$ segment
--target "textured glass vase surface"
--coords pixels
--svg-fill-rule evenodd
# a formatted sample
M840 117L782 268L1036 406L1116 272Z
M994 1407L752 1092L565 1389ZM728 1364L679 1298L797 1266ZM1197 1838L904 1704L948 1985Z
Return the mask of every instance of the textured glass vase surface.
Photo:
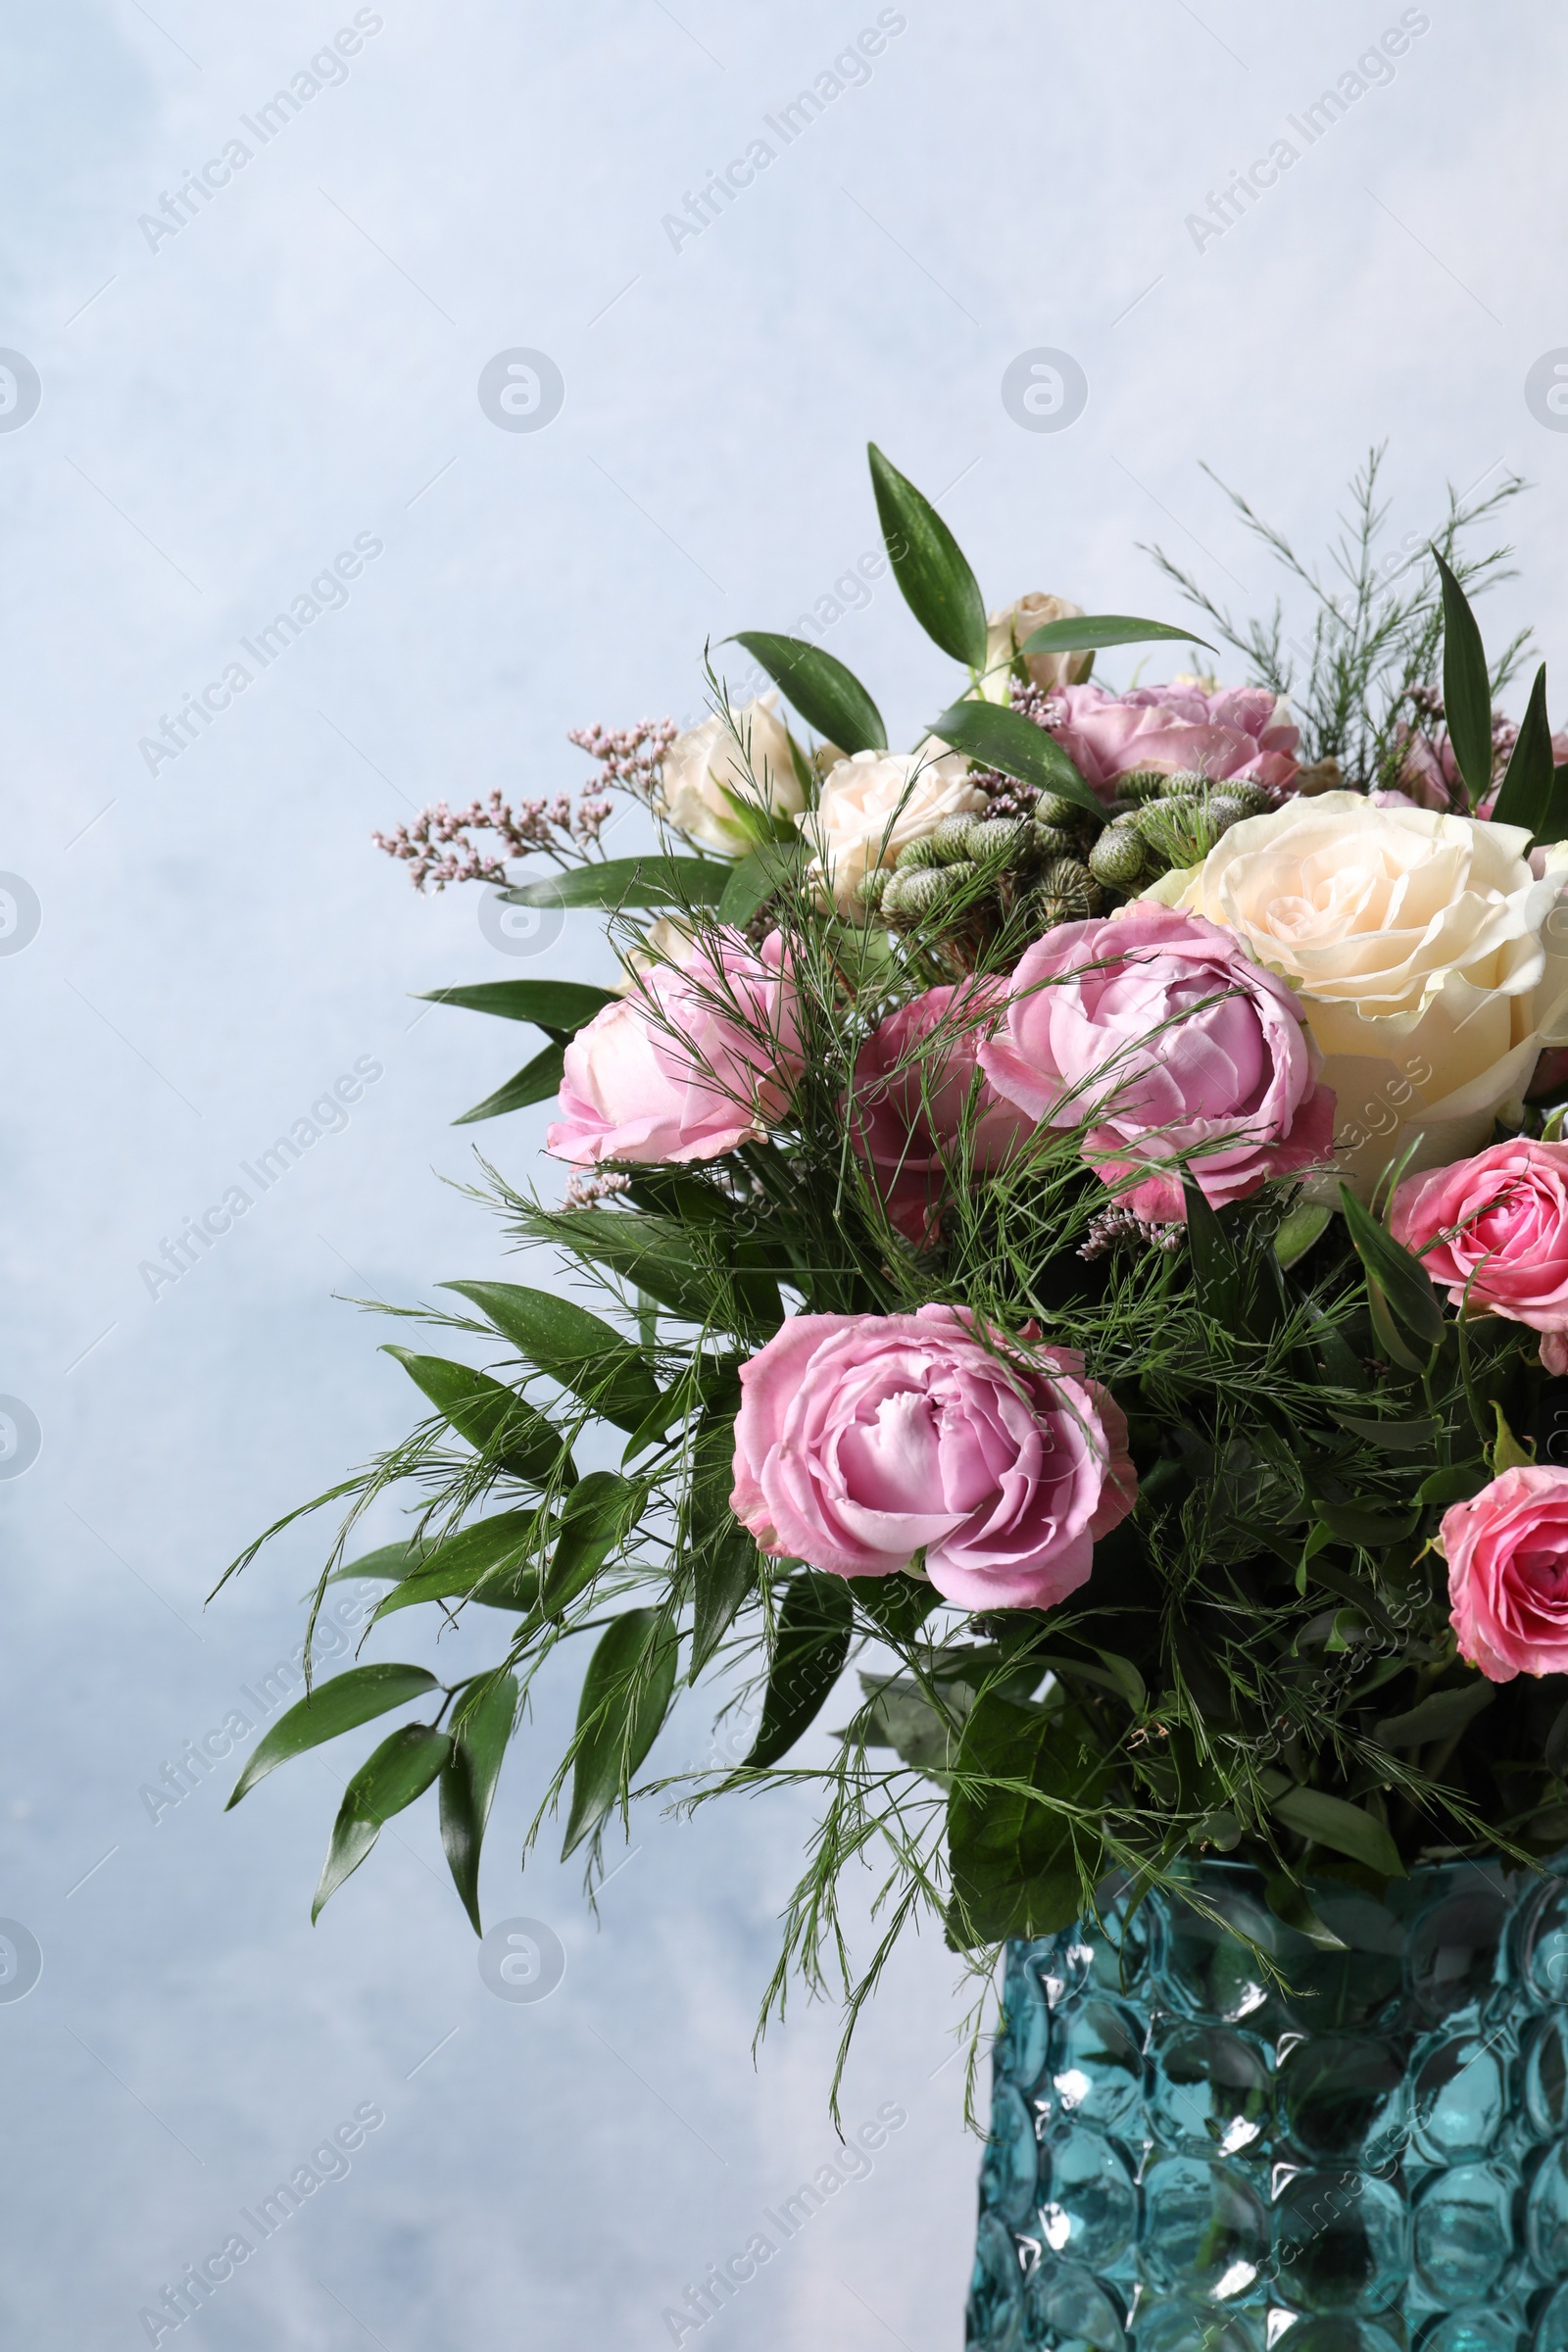
M1421 1868L1381 1901L1341 1884L1314 1889L1316 1911L1348 1948L1320 1950L1273 1919L1255 1872L1220 1861L1192 1867L1189 1900L1152 1895L1126 1923L1118 1906L1054 1939L1009 1944L967 2340L972 2352L1568 2352L1568 1877L1473 1864ZM1245 1938L1270 1953L1286 1980L1281 1991Z

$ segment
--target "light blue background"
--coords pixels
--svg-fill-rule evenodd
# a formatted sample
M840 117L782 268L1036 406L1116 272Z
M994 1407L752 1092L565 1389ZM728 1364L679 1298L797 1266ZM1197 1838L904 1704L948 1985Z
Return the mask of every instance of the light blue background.
M1407 55L1221 236L1185 224L1400 16L1391 6L1163 0L976 9L909 0L887 51L702 234L674 248L661 221L874 20L876 8L611 0L595 11L392 0L353 66L156 253L137 223L355 13L249 0L55 0L1 26L5 255L0 337L40 370L42 408L0 445L6 707L0 858L42 901L39 936L1 965L5 1277L0 1382L42 1420L42 1457L0 1489L1 1906L44 1945L42 1982L0 2015L0 2336L27 2349L145 2343L137 2314L365 2100L387 2123L183 2331L226 2352L381 2344L390 2352L668 2343L661 2312L827 2158L832 2014L800 2003L752 2067L750 2034L808 1813L784 1797L639 1827L594 1927L571 1873L515 1857L540 1770L527 1752L504 1788L485 1871L486 1915L547 1918L569 1952L564 1984L537 2008L489 1995L422 1806L310 1930L308 1905L340 1781L367 1741L287 1770L225 1820L215 1781L152 1823L137 1791L295 1642L322 1537L306 1527L203 1611L220 1568L263 1523L405 1431L416 1400L342 1292L415 1303L442 1278L512 1270L493 1223L456 1189L472 1162L447 1122L525 1057L527 1034L412 1003L417 989L541 970L485 943L471 891L422 903L368 838L431 798L552 793L585 779L568 726L701 710L700 649L742 626L789 627L876 538L862 452L868 435L944 503L994 602L1038 586L1102 610L1174 610L1137 542L1158 537L1247 608L1274 585L1199 460L1314 543L1367 443L1390 438L1391 552L1461 488L1514 466L1542 485L1520 515L1524 578L1487 609L1563 646L1567 443L1526 412L1525 370L1568 335L1562 267L1564 23L1538 0L1499 17L1436 3ZM899 2101L909 2124L703 2332L733 2347L948 2348L959 2342L976 2151L961 2130L957 1966L931 1934L901 1955L850 2067L846 2122ZM137 743L363 532L385 543L353 590L177 759L149 774ZM364 1054L385 1075L181 1282L150 1299L137 1267ZM941 707L951 680L887 583L827 631L906 737ZM515 345L542 347L564 372L564 411L537 435L497 431L475 398L483 363ZM1020 430L999 397L1007 363L1038 345L1070 350L1089 376L1088 411L1058 434ZM509 1174L537 1174L542 1113L480 1132ZM661 1751L673 1768L707 1753L707 1717L689 1699ZM582 916L549 965L599 974L604 952ZM571 1691L552 1686L538 1719L547 1752ZM441 1655L477 1662L490 1639L466 1625Z

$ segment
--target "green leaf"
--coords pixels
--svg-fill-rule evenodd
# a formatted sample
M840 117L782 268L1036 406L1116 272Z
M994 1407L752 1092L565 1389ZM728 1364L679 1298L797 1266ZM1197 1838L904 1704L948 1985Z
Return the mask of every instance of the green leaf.
M1462 587L1443 556L1434 548L1433 552L1442 582L1444 620L1443 689L1446 723L1456 761L1474 808L1490 790L1493 759L1492 710L1489 674L1480 631Z
M499 1089L456 1119L453 1124L476 1123L553 1099L559 1092L564 1075L564 1046L553 1041Z
M1018 645L1020 655L1101 649L1127 644L1171 640L1216 650L1188 628L1126 615L1078 615L1043 624Z
M832 655L800 638L768 632L738 631L733 641L744 647L781 690L810 727L849 757L862 750L884 751L888 739L878 708L852 671Z
M1041 790L1057 793L1103 819L1106 809L1093 789L1053 736L1010 708L972 698L955 704L932 723L929 733L986 766L999 769Z
M523 1359L581 1397L596 1413L627 1431L637 1428L656 1401L659 1389L640 1352L603 1321L569 1299L522 1286L487 1281L461 1281L442 1285L467 1298L518 1350Z
M1434 1692L1407 1712L1382 1720L1375 1727L1374 1736L1382 1745L1390 1748L1412 1747L1450 1739L1463 1730L1495 1697L1494 1686L1481 1678L1458 1689Z
M466 1008L515 1021L528 1022L548 1032L574 1032L616 1000L612 993L589 984L547 980L509 980L422 991L416 1000Z
M676 1664L676 1639L654 1608L637 1608L616 1617L602 1636L587 1669L578 1713L571 1800L563 1857L566 1858L623 1796L662 1727L673 1691Z
M486 1373L447 1359L425 1355L388 1344L381 1349L400 1362L420 1390L477 1453L489 1453L505 1472L527 1483L542 1486L559 1474L564 1484L574 1485L577 1473L560 1433L537 1408Z
M1348 1948L1343 1939L1327 1927L1315 1911L1304 1888L1285 1874L1271 1872L1264 1876L1264 1894L1270 1911L1285 1924L1322 1950L1345 1950Z
M450 1736L420 1723L401 1728L378 1747L349 1782L333 1830L330 1844L312 1906L313 1925L332 1893L361 1865L373 1846L384 1822L416 1801L439 1776L453 1750Z
M1380 1419L1357 1416L1331 1407L1335 1419L1345 1428L1383 1449L1396 1452L1432 1450L1439 1439L1442 1425L1435 1419L1428 1417L1405 1419Z
M765 844L742 858L732 870L717 910L720 922L742 928L751 921L762 905L800 870L806 857L806 845L798 839L794 842Z
M689 1679L695 1683L718 1648L733 1620L757 1587L761 1562L755 1539L734 1517L730 1500L733 1485L734 1414L738 1400L738 1381L733 1398L726 1395L706 1406L692 1441L691 1472L682 1529L690 1567L694 1619Z
M1289 1269L1311 1248L1325 1229L1333 1212L1327 1205L1299 1200L1282 1220L1275 1236L1274 1246L1276 1257L1283 1268Z
M648 1488L610 1471L589 1472L563 1508L555 1549L542 1583L538 1605L544 1613L555 1617L585 1588L625 1534Z
M427 1549L423 1561L398 1583L376 1607L376 1621L399 1609L458 1596L515 1612L532 1607L538 1589L537 1559L550 1525L549 1514L534 1508L501 1512L464 1529Z
M853 1578L846 1581L858 1605L879 1630L894 1642L912 1642L925 1618L941 1603L941 1596L926 1578L901 1573L886 1576Z
M1535 1466L1533 1452L1516 1438L1505 1417L1501 1405L1494 1401L1496 1435L1490 1452L1491 1467L1494 1477L1499 1477L1509 1469Z
M1445 1507L1469 1498L1486 1481L1486 1471L1482 1463L1470 1463L1438 1469L1429 1475L1417 1491L1417 1501L1425 1506L1440 1505Z
M1272 1813L1286 1828L1310 1840L1360 1862L1383 1878L1407 1876L1395 1841L1386 1828L1363 1808L1316 1789L1296 1787L1273 1800Z
M1521 825L1543 844L1558 839L1568 818L1568 792L1559 792L1546 706L1545 665L1542 663L1534 680L1527 708L1492 815L1494 822Z
M975 671L984 667L987 640L986 611L979 586L954 536L932 504L888 461L875 444L867 446L879 519L897 582L914 617L941 649Z
M745 1255L722 1234L710 1242L677 1215L589 1209L545 1212L522 1218L522 1228L540 1238L562 1243L584 1262L608 1267L685 1320L760 1337L772 1334L784 1317L776 1279L742 1262Z
M805 1569L791 1579L784 1597L770 1662L768 1682L758 1734L744 1762L751 1769L768 1768L782 1759L815 1719L837 1682L848 1658L853 1615L851 1597L843 1579Z
M422 1564L428 1558L428 1545L412 1540L382 1546L332 1572L327 1581L333 1582L363 1579L397 1582Z
M1147 1689L1143 1676L1134 1663L1122 1655L1102 1648L1098 1652L1118 1692L1133 1711L1141 1715L1148 1706Z
M697 1552L694 1562L694 1622L690 1680L694 1683L715 1652L738 1612L757 1588L760 1568L759 1547L747 1529L734 1524L727 1533L716 1535Z
M1367 1211L1342 1181L1340 1188L1342 1206L1350 1238L1364 1266L1375 1322L1380 1298L1396 1331L1405 1333L1429 1351L1443 1341L1445 1326L1443 1310L1425 1268ZM1400 1359L1408 1368L1425 1369L1419 1358L1411 1365L1407 1351Z
M476 1935L483 1935L477 1888L480 1851L504 1756L515 1720L517 1686L515 1675L502 1669L471 1686L453 1718L453 1750L440 1775L440 1826L443 1845L457 1889Z
M1419 1511L1391 1515L1370 1512L1353 1506L1318 1501L1315 1506L1318 1517L1339 1541L1372 1550L1406 1540L1414 1531L1419 1519Z
M1184 1168L1182 1178L1187 1235L1198 1300L1205 1315L1232 1325L1238 1320L1241 1297L1241 1269L1233 1246L1217 1214L1189 1171Z
M1108 1773L1074 1713L1053 1714L1014 1703L993 1691L979 1698L966 1722L948 1809L948 1832L954 1896L949 1925L950 1938L959 1944L1052 1935L1070 1925L1082 1910L1084 1874L1092 1882L1099 1874L1100 1838L1092 1819L1108 1787ZM1068 1806L1092 1817L1076 1821L1053 1806ZM998 1780L1022 1783L1022 1789L987 1787Z
M254 1786L284 1761L442 1686L424 1667L383 1662L353 1668L315 1690L287 1711L256 1746L246 1763L224 1809L232 1808Z
M717 906L733 870L728 862L686 857L648 856L593 861L503 892L507 902L525 906L603 908Z

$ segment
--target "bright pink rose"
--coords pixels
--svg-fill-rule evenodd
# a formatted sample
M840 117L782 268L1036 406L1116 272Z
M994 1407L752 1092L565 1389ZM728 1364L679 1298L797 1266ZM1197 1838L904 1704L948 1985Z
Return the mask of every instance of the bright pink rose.
M1138 1490L1123 1414L1103 1386L1084 1377L1082 1357L1066 1348L1020 1355L987 1344L968 1309L932 1304L907 1315L796 1315L739 1370L744 1397L737 1420L732 1507L764 1550L845 1577L883 1576L909 1565L923 1550L929 1580L946 1598L967 1608L1054 1606L1090 1577L1094 1544L1132 1509Z
M781 1118L802 1065L793 984L782 969L782 940L775 931L758 956L738 931L722 930L676 965L660 964L640 975L634 993L602 1009L567 1045L560 1100L563 1118L547 1130L547 1151L580 1166L602 1161L680 1162L711 1159L762 1135Z
M1471 1158L1406 1179L1396 1192L1390 1223L1396 1239L1417 1254L1434 1283L1448 1286L1449 1303L1522 1323L1542 1334L1542 1360L1553 1374L1568 1373L1568 1144L1538 1142L1521 1137L1491 1146Z
M1522 1671L1535 1675L1568 1673L1568 1468L1525 1466L1505 1471L1475 1496L1448 1509L1442 1520L1441 1544L1447 1562L1451 1620L1462 1655L1493 1683L1512 1680Z
M979 1063L999 1093L1044 1123L1073 1126L1094 1115L1083 1153L1107 1184L1150 1170L1123 1198L1137 1217L1173 1222L1185 1215L1180 1162L1190 1157L1190 1174L1215 1206L1255 1192L1267 1179L1326 1160L1332 1144L1334 1094L1318 1080L1322 1058L1290 987L1247 958L1233 934L1198 916L1136 902L1111 918L1059 925L1026 951L1012 978L1004 1027L978 1050Z
M939 986L897 1010L881 1023L857 1055L850 1136L896 1229L916 1245L937 1239L943 1196L953 1178L996 1169L1035 1123L996 1094L978 1070L977 1048L1001 1002L1000 986L967 987ZM959 1166L959 1138L967 1114L967 1166Z
M1119 697L1093 683L1065 687L1050 699L1047 727L1086 777L1108 801L1117 778L1135 770L1193 771L1213 779L1238 778L1275 786L1289 786L1297 771L1298 731L1294 725L1276 722L1277 698L1265 688L1238 688L1211 693L1186 682L1136 688Z

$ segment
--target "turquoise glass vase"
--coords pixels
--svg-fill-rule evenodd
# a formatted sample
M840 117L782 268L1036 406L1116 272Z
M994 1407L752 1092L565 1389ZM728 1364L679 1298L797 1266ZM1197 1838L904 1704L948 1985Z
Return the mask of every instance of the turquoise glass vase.
M1478 1863L1421 1868L1381 1900L1340 1882L1313 1888L1314 1909L1346 1948L1320 1949L1274 1919L1252 1869L1206 1860L1189 1867L1182 1893L1152 1895L1128 1917L1121 1902L1055 1938L1008 1945L967 2338L971 2352L1568 2352L1568 1879Z

